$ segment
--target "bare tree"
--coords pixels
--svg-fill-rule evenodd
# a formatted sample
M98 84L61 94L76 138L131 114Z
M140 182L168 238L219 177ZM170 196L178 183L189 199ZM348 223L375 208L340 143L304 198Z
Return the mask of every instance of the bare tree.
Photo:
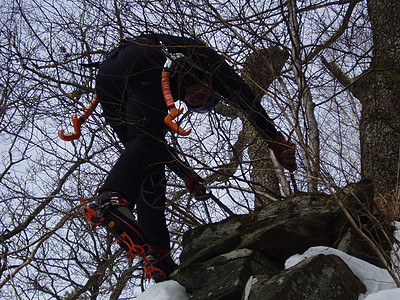
M333 61L329 63L325 61L334 76L356 97L360 100L362 105L360 125L361 151L361 164L363 177L372 179L375 183L375 188L378 193L385 194L397 189L399 182L399 127L397 115L399 111L397 97L399 86L397 81L399 65L399 41L397 31L397 23L399 19L399 3L395 1L368 1L368 11L371 22L371 27L373 39L373 46L369 69L366 65L363 72L356 77L349 76Z
M92 231L82 217L78 196L93 197L123 148L102 117L100 108L85 125L81 139L72 143L61 142L57 135L59 129L70 130L70 114L81 112L89 103L93 94L96 71L80 64L98 62L123 39L146 32L163 32L199 38L222 54L250 85L283 134L297 143L299 170L291 175L279 167L260 136L239 110L225 102L209 115L186 114L183 123L195 129L189 137L168 136L168 142L206 181L216 196L237 213L248 213L256 206L278 200L296 190L306 191L329 190L361 178L360 152L363 156L362 173L370 177L375 166L368 166L365 141L361 153L358 136L367 133L365 113L370 110L362 100L363 112L352 88L366 76L358 77L372 61L377 61L398 43L386 49L383 40L372 56L372 46L379 43L377 32L382 24L377 24L380 1L370 2L369 11L364 1L293 1L174 1L104 1L82 0L58 4L40 0L16 0L4 4L0 9L2 14L0 42L0 76L1 163L3 168L0 172L1 237L0 296L25 298L35 296L43 298L94 299L108 294L113 300L124 295L134 295L144 285L140 263L124 258L117 246L108 244L112 239L103 230ZM168 195L167 216L175 258L179 256L182 234L189 228L226 218L226 214L214 203L209 200L206 205L193 200L175 174L168 172ZM385 74L395 74L394 70L380 69L373 74L383 80ZM397 166L398 144L392 144L393 164ZM361 139L377 146L381 140L370 136ZM396 123L386 123L394 129ZM376 103L370 98L364 102ZM366 17L369 12L372 24Z

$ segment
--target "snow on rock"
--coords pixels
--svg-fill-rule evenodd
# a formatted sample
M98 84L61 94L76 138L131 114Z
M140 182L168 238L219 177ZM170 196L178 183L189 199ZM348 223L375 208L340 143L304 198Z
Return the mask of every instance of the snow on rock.
M250 276L250 277L246 284L243 297L243 300L248 300L249 295L253 284L254 284L258 282L257 278L253 278L253 276Z
M378 291L394 289L396 293L396 284L386 269L383 269L357 258L349 255L336 249L322 246L310 248L302 254L297 254L289 258L285 263L285 268L287 269L297 264L303 260L310 257L322 254L327 255L336 255L342 258L342 259L359 279L364 283L367 288L367 293L360 296L359 300L367 299L372 300L400 299L400 297L384 298L371 298L373 293L375 295ZM397 293L400 293L398 290Z
M394 238L395 238L397 242L396 241L393 245L394 252L393 250L391 254L392 261L393 259L393 264L397 265L395 266L400 266L400 251L399 247L400 237L400 222L396 221L395 220L394 225L396 228L396 229L394 233Z
M170 281L165 281L154 285L149 288L135 299L139 300L188 300L189 296L186 292L185 288L177 282L173 280L168 280Z
M365 300L391 300L400 299L400 289L398 288L396 289L392 289L379 291L378 293L372 294L366 297Z
M383 290L369 296L366 297L365 300L391 300L400 299L400 288L396 288L396 289Z

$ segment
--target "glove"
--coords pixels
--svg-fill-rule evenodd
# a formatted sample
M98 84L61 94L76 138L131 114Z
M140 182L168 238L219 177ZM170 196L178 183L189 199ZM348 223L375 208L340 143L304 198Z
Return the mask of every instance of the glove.
M282 135L277 135L274 139L270 144L268 147L273 151L276 158L279 163L286 169L292 172L297 169L297 167L295 155L295 151L296 147L294 143L289 141L286 141Z
M210 194L207 190L207 189L203 183L204 181L200 176L193 172L189 174L185 175L184 179L186 187L194 198L199 201L204 201L210 198Z

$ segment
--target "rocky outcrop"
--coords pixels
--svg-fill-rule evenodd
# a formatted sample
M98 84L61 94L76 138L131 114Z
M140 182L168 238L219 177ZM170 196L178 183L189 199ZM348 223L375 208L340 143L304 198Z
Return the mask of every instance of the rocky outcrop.
M202 263L187 264L181 267L177 275L180 283L186 287L190 287L193 299L241 299L245 285L250 277L256 275L271 276L277 273L280 269L274 261L262 255L256 251L247 249L239 249L228 253L217 256Z
M248 215L234 216L218 223L205 225L187 232L184 237L180 268L173 274L174 279L185 286L195 300L206 299L321 299L358 299L359 294L365 292L366 288L339 257L331 255L310 258L295 266L285 270L284 263L291 255L302 253L312 246L325 246L337 248L375 264L380 264L374 252L351 227L337 201L336 196L348 207L364 208L372 203L373 193L370 182L362 181L339 191L335 196L322 193L299 193L284 200L270 204Z
M248 299L251 300L258 300L299 299L297 300L310 299L320 300L323 299L358 299L359 295L366 292L366 288L359 278L355 276L342 259L334 255L319 255L305 260L292 268L285 270L270 278L264 278L264 276L251 288Z

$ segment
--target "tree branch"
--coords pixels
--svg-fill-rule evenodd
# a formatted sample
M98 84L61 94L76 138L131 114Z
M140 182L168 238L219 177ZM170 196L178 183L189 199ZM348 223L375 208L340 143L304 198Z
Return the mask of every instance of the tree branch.
M347 29L350 18L355 7L357 3L361 2L363 0L352 0L344 17L343 20L342 24L334 34L326 41L322 44L318 45L315 50L308 55L302 63L306 64L315 58L320 52L328 47L334 43L344 32Z

